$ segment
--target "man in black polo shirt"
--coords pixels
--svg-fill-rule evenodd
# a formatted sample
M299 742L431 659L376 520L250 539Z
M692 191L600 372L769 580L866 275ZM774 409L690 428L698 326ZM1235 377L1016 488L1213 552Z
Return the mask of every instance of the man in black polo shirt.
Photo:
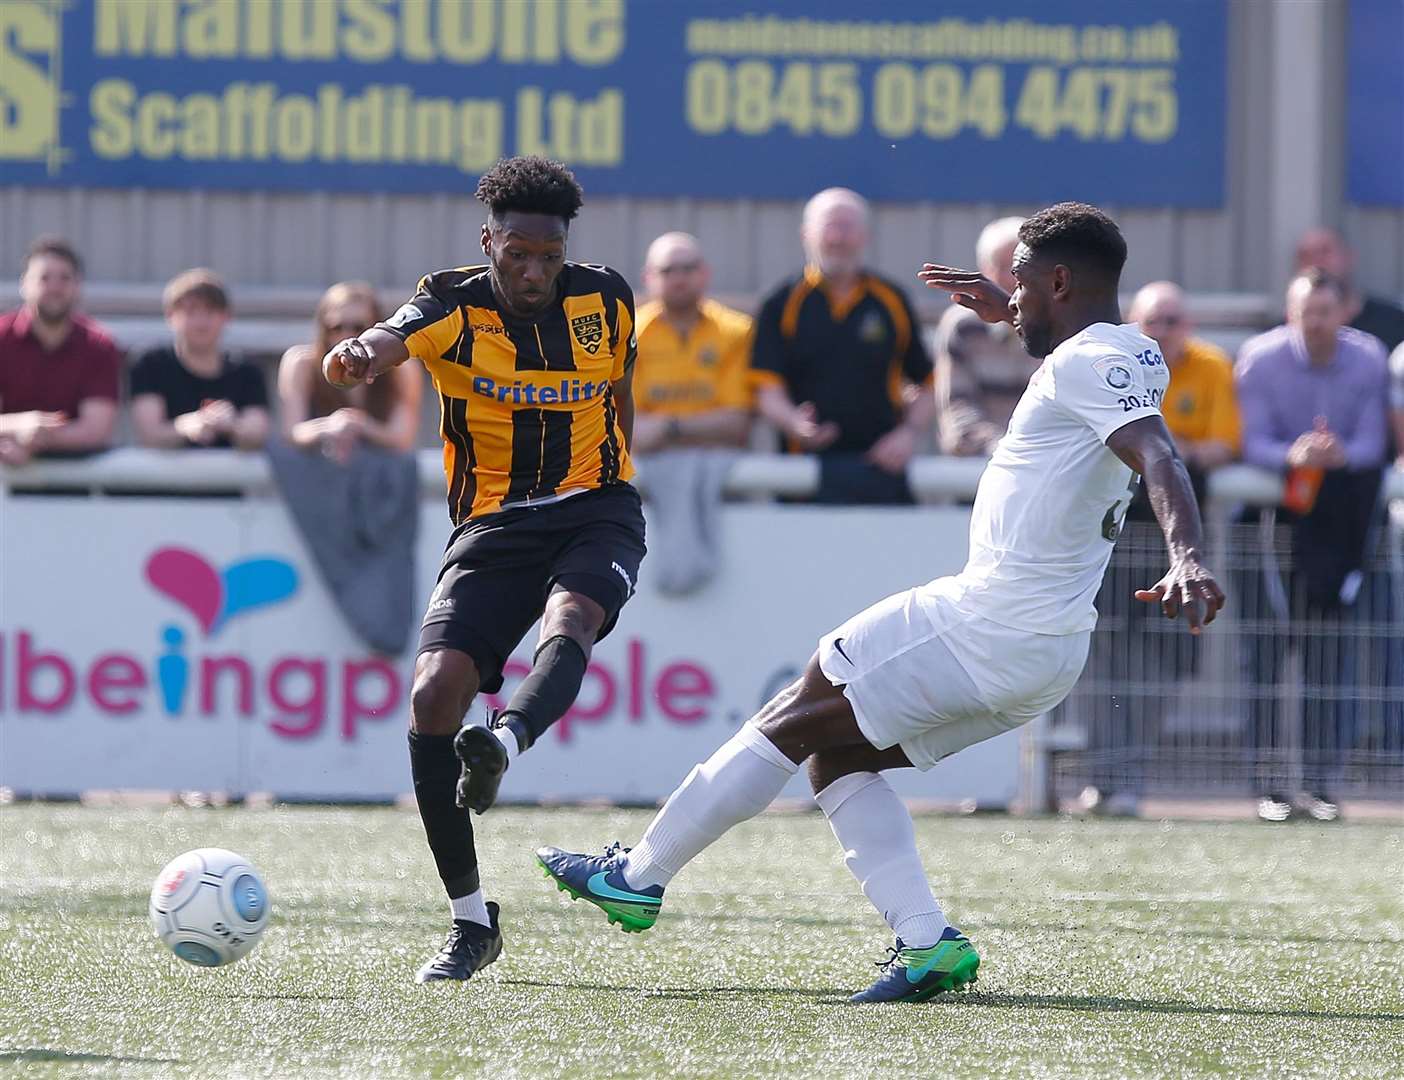
M801 233L807 264L802 274L783 283L766 300L757 319L752 362L759 411L781 431L789 451L819 454L822 479L816 501L832 503L900 503L912 501L905 474L908 461L932 423L935 405L931 387L933 367L908 300L899 287L864 268L863 257L868 238L867 202L850 189L832 188L819 192L805 205Z

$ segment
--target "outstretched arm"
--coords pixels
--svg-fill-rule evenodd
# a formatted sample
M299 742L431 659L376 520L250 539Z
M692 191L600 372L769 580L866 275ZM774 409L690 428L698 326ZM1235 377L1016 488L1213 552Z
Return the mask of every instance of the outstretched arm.
M990 324L1013 321L1009 308L1010 295L979 272L926 263L917 275L928 287L950 293L952 301L973 311L985 322Z
M1143 477L1150 502L1166 539L1171 569L1151 588L1136 591L1137 600L1159 604L1167 618L1175 618L1183 612L1193 635L1215 618L1226 597L1211 573L1203 565L1202 523L1190 480L1162 418L1148 415L1117 429L1107 440L1107 446L1126 464Z
M322 361L323 375L331 385L345 389L370 381L409 359L410 353L406 343L393 333L378 327L372 327L357 337L345 340L332 347Z

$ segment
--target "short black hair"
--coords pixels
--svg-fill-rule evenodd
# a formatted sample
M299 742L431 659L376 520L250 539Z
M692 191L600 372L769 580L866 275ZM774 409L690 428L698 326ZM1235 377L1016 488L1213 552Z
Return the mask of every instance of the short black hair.
M27 249L23 265L26 270L31 261L37 257L46 255L61 258L68 262L79 277L84 273L82 260L75 248L65 239L56 235L47 234L36 237Z
M487 206L494 220L499 222L505 213L513 211L558 217L569 223L577 214L583 202L582 188L565 164L539 156L518 156L502 159L481 177L476 192L477 198Z
M1113 284L1118 282L1127 257L1127 245L1116 224L1103 211L1092 205L1076 202L1063 202L1039 211L1027 219L1019 229L1018 239L1035 254L1071 265L1079 265L1090 269Z
M1325 288L1334 292L1338 300L1345 300L1348 293L1346 284L1341 278L1318 267L1309 267L1295 275L1289 287L1299 281L1307 282L1310 292Z

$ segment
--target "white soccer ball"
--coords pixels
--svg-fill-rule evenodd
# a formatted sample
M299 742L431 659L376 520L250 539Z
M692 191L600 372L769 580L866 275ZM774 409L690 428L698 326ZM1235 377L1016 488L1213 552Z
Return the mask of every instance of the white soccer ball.
M250 952L260 939L269 919L268 895L262 879L247 859L231 851L215 848L201 848L184 853L168 863L155 880L150 897L149 912L156 934L179 958L197 966L214 967L231 964Z

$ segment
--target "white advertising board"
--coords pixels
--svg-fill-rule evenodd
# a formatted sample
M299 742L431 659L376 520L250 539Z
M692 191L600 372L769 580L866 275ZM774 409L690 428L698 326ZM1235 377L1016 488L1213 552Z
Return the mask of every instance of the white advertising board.
M70 795L94 788L269 792L288 798L385 799L410 790L405 734L413 647L391 659L370 655L344 624L284 509L277 500L39 497L11 494L0 527L0 784L26 795ZM515 766L504 784L503 799L652 801L664 796L804 663L822 632L891 592L958 569L964 560L969 511L959 508L844 509L732 504L724 514L725 565L713 584L685 600L665 597L651 588L646 560L637 592L612 635L598 646L575 709ZM1018 732L969 749L924 775L907 769L893 777L904 795L1001 805L1016 797ZM440 500L424 500L417 558L418 611L428 598L449 528ZM534 631L508 669L507 693L528 667ZM786 793L805 794L802 774Z

